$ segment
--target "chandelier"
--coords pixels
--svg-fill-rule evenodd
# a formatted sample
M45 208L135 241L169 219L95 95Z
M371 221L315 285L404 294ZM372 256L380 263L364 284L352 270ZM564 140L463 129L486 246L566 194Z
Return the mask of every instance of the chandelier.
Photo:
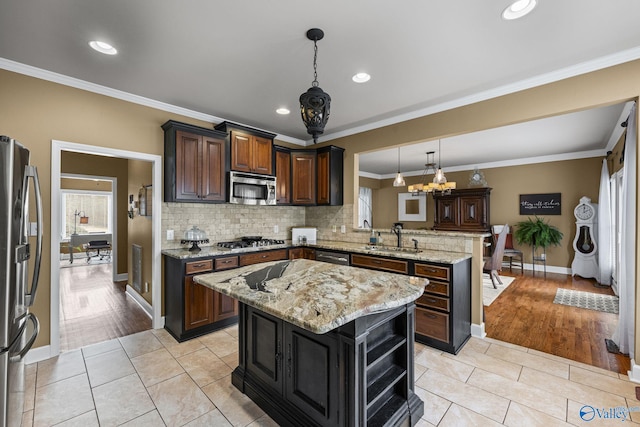
M439 143L439 158L436 170L435 155L435 151L426 152L427 157L427 161L425 165L425 169L421 177L421 183L408 186L408 190L412 195L417 196L423 194L431 193L450 194L452 189L456 189L456 182L448 182L441 167L440 160L440 140ZM434 174L433 180L431 182L427 182L427 175Z
M325 126L329 118L331 97L319 87L317 79L317 41L324 37L324 32L320 29L314 28L307 31L306 37L314 42L314 57L313 61L314 77L311 88L301 95L299 99L302 120L306 127L309 134L312 135L314 143L317 143L317 139L319 135L323 134Z

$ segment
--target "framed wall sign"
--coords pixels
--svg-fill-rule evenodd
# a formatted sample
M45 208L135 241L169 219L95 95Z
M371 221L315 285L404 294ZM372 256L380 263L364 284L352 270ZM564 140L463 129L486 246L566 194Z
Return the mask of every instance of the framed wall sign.
M561 193L548 193L544 194L520 194L520 215L561 215Z
M427 199L426 195L415 196L410 193L398 193L398 221L426 221L426 199Z

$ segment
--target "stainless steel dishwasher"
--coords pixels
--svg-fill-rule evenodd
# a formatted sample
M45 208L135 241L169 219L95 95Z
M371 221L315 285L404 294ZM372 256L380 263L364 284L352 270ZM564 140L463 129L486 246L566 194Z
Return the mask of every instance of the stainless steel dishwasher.
M351 255L337 252L320 250L316 250L315 260L329 263L350 266L350 256Z

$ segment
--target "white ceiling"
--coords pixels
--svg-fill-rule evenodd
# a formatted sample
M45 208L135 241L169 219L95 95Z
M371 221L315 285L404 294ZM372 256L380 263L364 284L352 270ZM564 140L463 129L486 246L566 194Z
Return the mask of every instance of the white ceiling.
M318 42L318 79L321 87L332 96L331 116L321 141L458 106L616 64L640 58L640 0L540 0L537 9L521 20L506 22L499 16L510 0L405 1L393 2L378 0L358 1L244 0L191 0L183 3L170 0L102 1L68 0L3 1L0 16L0 67L175 111L214 122L230 120L277 133L282 140L304 144L309 140L298 113L298 96L309 87L313 78L313 43L304 36L309 28L318 27L325 31L325 38ZM541 147L542 135L535 142L523 141L525 131L508 138L510 155L519 158L605 148L607 132L600 127L572 140L569 147L564 139L550 144L552 152L532 151L532 146ZM597 109L586 119L574 119L582 130L602 110L604 126L614 126L615 109ZM482 160L477 158L453 161L454 141L443 141L443 164L467 165ZM108 42L118 48L118 55L106 57L88 48L88 41L97 39ZM483 152L504 151L505 144L493 148L488 140L498 136L490 131L473 137L473 144L482 144ZM352 83L351 75L362 70L373 75L367 84ZM289 116L278 116L274 109L284 106L292 110ZM372 168L373 174L386 172ZM596 132L602 139L590 138Z

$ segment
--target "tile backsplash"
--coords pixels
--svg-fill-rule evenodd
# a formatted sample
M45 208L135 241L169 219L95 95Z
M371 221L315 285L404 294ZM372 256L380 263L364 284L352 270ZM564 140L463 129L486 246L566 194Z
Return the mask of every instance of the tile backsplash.
M353 230L354 205L300 207L302 206L254 206L230 204L165 203L162 210L162 249L172 249L184 247L180 242L185 231L196 225L206 232L211 243L199 246L215 245L216 242L233 240L243 236L256 235L266 238L289 240L291 236L291 227L314 227L318 229L317 239L322 240L352 242L365 244L369 242L370 230ZM452 233L444 234L438 232L407 230L404 234L402 243L404 247L413 247L412 238L418 240L420 248L446 251L472 253L471 238L453 236ZM397 245L396 236L386 229L380 231L386 245ZM174 240L166 241L167 230L174 230ZM345 233L341 232L341 226L345 226ZM277 224L278 232L273 231Z
M255 206L228 204L165 203L162 210L162 249L171 249L184 247L180 243L185 231L196 225L206 232L211 243L199 246L215 245L216 242L233 240L243 236L256 235L266 238L279 239L291 239L291 227L300 226L305 226L305 208L294 206ZM174 239L170 241L166 240L168 230L174 230ZM277 224L278 232L274 234L274 228Z

